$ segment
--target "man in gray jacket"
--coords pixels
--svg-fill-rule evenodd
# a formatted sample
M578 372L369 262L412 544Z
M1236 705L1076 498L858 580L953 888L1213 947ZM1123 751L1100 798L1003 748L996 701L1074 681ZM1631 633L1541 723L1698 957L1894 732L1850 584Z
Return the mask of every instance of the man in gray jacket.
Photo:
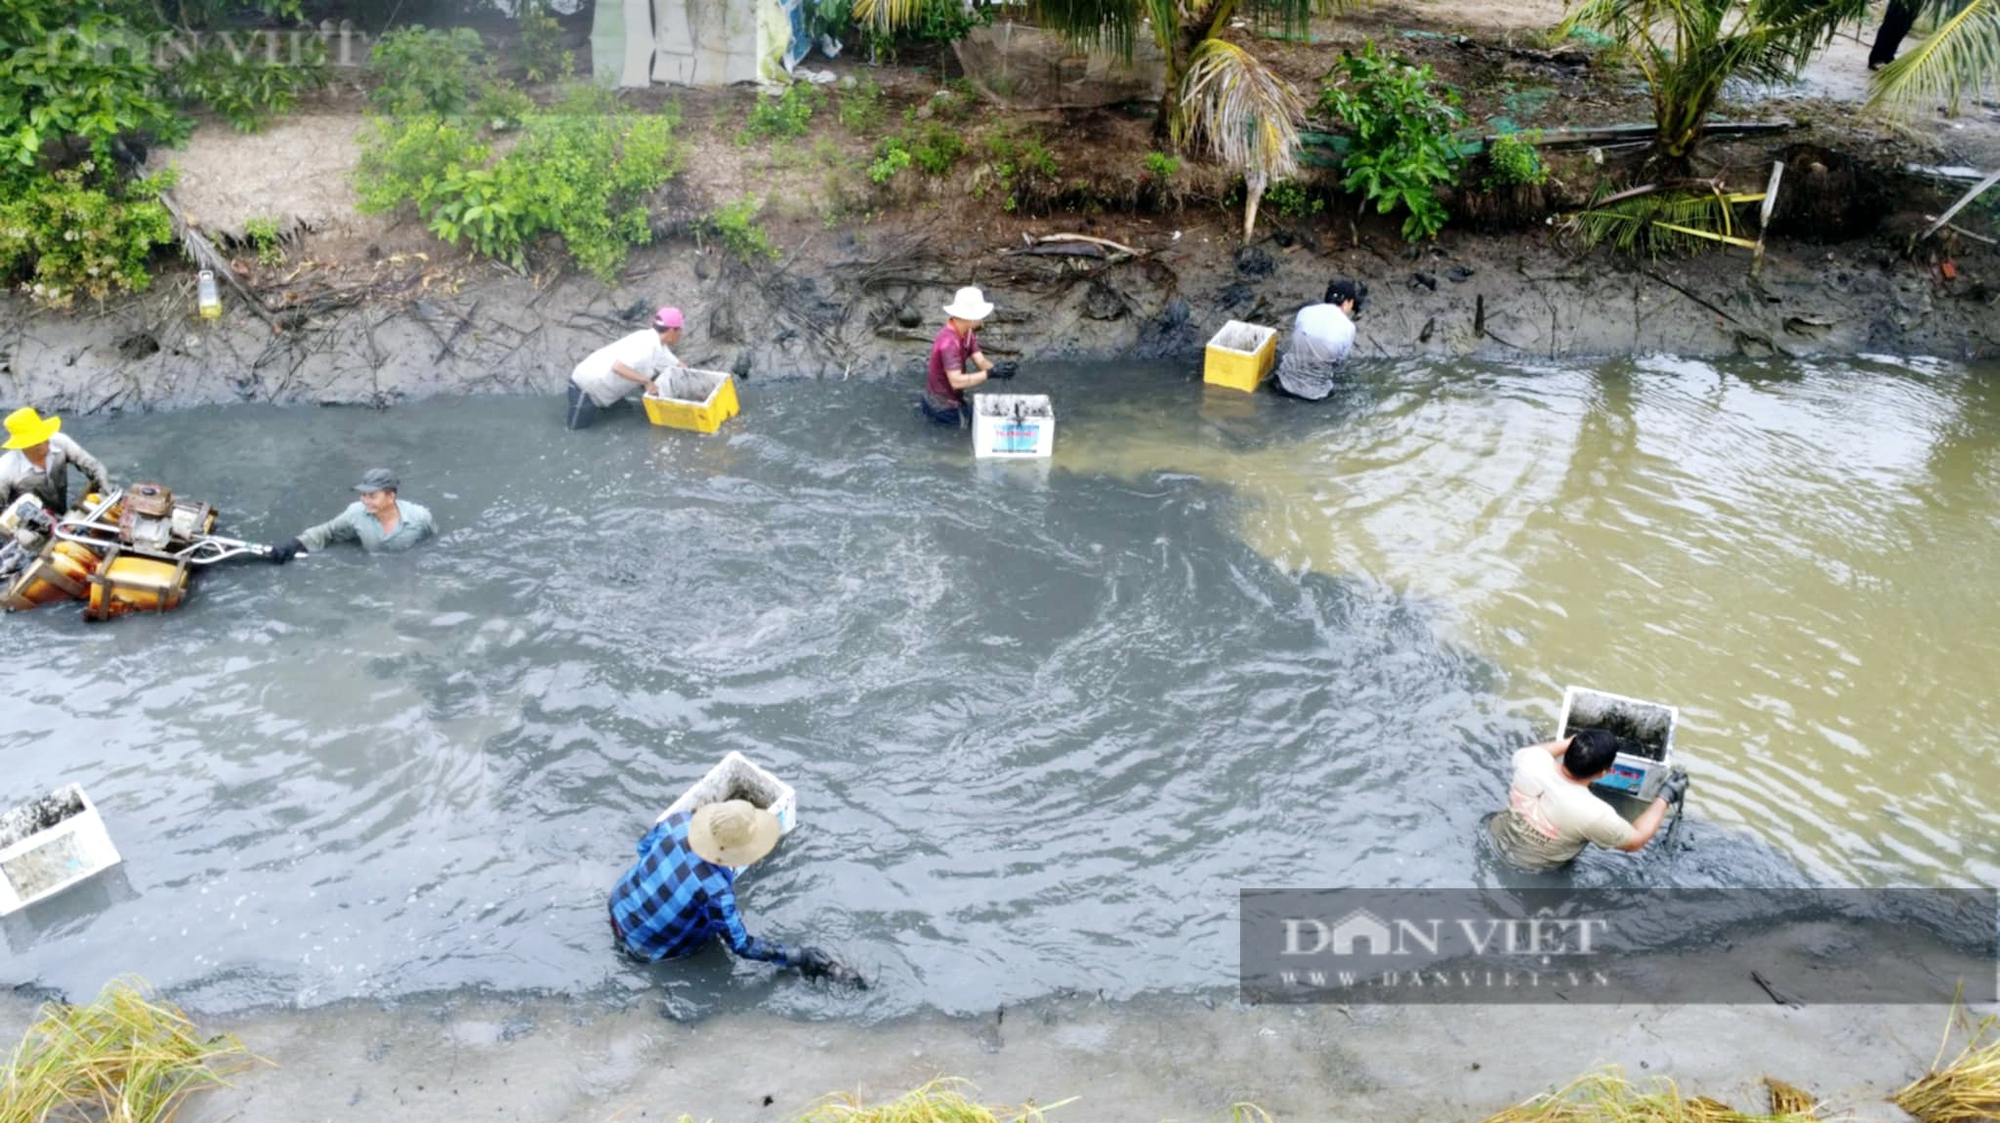
M286 564L299 553L322 550L336 541L356 542L370 553L405 551L436 534L431 514L426 507L398 499L399 480L387 469L379 468L368 471L354 489L361 497L333 520L307 529L297 537L273 547L269 559L275 564Z

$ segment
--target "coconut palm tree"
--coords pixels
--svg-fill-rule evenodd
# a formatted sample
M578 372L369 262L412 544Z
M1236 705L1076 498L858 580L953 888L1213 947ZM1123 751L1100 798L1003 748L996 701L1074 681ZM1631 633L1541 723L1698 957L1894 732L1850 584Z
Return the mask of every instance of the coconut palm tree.
M1161 141L1183 151L1204 144L1219 159L1243 172L1246 183L1246 240L1253 227L1258 203L1267 185L1297 173L1298 125L1304 115L1306 100L1289 84L1243 48L1220 37L1231 21L1241 15L1260 25L1276 25L1294 33L1303 31L1314 16L1331 16L1356 4L1360 0L1028 0L1027 13L1042 25L1088 50L1130 56L1138 35L1149 35L1165 57L1166 81L1155 129ZM886 31L909 25L928 0L854 0L853 18Z
M1958 105L1969 95L1976 95L2000 78L2000 0L1932 0L1922 6L1942 18L1935 31L1914 48L1876 73L1870 104L1906 103Z
M1578 27L1588 27L1610 35L1629 52L1648 82L1653 97L1656 132L1649 159L1663 175L1685 175L1724 84L1730 77L1769 82L1795 78L1840 25L1863 16L1867 0L1583 0L1568 16L1558 33L1565 36Z

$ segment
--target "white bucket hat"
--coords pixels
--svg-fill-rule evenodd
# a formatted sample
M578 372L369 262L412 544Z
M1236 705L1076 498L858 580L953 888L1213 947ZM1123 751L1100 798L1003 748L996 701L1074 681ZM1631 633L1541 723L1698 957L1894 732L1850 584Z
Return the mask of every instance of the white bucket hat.
M748 866L768 854L775 846L782 832L780 823L775 815L744 800L732 800L702 806L694 812L689 829L689 846L701 858L713 864L737 868Z
M943 311L950 317L975 322L984 321L994 310L994 306L985 300L980 289L975 286L967 286L958 290L951 304L944 306Z

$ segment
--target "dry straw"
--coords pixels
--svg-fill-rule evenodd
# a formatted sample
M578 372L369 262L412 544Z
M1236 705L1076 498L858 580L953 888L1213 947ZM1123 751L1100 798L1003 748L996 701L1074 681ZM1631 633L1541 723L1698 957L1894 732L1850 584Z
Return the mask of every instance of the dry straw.
M227 1084L227 1076L257 1061L232 1035L203 1037L179 1008L151 999L143 983L113 980L89 1006L48 1003L15 1050L0 1088L0 1123L40 1123L45 1120L84 1123L171 1123L189 1094Z
M1923 1123L1964 1123L2000 1119L2000 1039L1995 1039L1996 1018L1988 1017L1972 1028L1968 1044L1948 1067L1938 1068L1954 1025L1964 1024L1963 1013L1956 1011L1947 1024L1944 1040L1929 1072L1894 1095L1893 1102Z
M941 1078L913 1090L886 1104L864 1105L856 1095L844 1094L825 1098L800 1117L799 1123L1047 1123L1045 1113L1075 1101L1075 1096L1043 1108L1031 1104L1021 1107L988 1107L968 1099L962 1090L977 1091L968 1082L954 1078Z
M1488 1118L1487 1123L1816 1123L1811 1096L1789 1085L1770 1080L1773 1113L1761 1115L1741 1112L1708 1097L1685 1097L1671 1080L1659 1077L1647 1088L1628 1082L1617 1068L1582 1076L1560 1090L1534 1098Z

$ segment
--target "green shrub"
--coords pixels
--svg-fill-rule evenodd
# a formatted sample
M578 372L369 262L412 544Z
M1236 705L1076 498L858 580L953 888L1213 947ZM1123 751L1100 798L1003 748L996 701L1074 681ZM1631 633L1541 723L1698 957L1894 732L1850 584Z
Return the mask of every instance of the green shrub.
M285 251L279 236L279 225L276 219L265 216L260 216L247 221L245 225L245 236L261 265L270 266L282 264L285 259Z
M931 121L911 139L908 148L915 166L926 174L933 176L942 176L948 172L964 152L963 139L956 129L936 121Z
M575 53L563 48L563 34L559 23L549 12L545 0L520 0L517 15L519 35L514 52L516 61L528 81L540 83L569 78L574 69Z
M1548 170L1532 140L1514 132L1498 136L1487 150L1488 186L1532 186L1544 184L1550 176Z
M210 46L177 64L169 73L167 86L178 102L193 107L204 107L229 120L240 132L259 133L274 116L290 112L297 104L301 91L322 88L327 82L326 46L317 38L301 37L297 63L274 64L259 50L234 51L223 45Z
M1052 192L1059 178L1059 167L1054 155L1038 133L1018 134L1002 131L989 134L985 139L989 159L982 171L991 178L1001 195L1003 209L1012 213L1024 203ZM983 183L977 192L983 194Z
M88 146L101 167L111 167L114 141L125 133L150 133L169 143L184 139L188 126L158 94L158 75L134 29L122 19L104 14L82 15L77 5L56 0L0 0L0 166L24 171L40 159L46 142L75 138ZM8 188L0 198L16 198L16 192Z
M887 108L880 86L871 78L866 78L852 88L841 92L838 110L838 119L843 128L852 134L863 135L877 131L886 120Z
M37 171L12 179L17 188L0 197L0 276L16 279L37 304L68 309L79 294L101 301L115 293L144 291L151 283L147 262L156 248L173 240L171 220L156 196L172 184L171 173L123 182L91 160L76 167L50 172Z
M778 97L773 98L760 93L750 111L744 128L736 137L738 144L747 144L756 139L788 139L805 136L810 128L810 120L822 97L817 88L806 82L794 82Z
M487 81L480 84L476 107L476 115L492 132L503 132L518 129L524 120L538 108L536 102L527 94L505 81Z
M1181 162L1178 157L1155 151L1147 153L1144 163L1145 172L1155 178L1163 181L1172 179L1180 170Z
M757 220L763 206L762 200L752 196L746 196L732 203L721 205L704 218L704 227L733 254L747 264L777 258L778 252Z
M1283 218L1300 219L1319 214L1324 209L1324 200L1309 189L1306 185L1295 180L1286 179L1270 184L1263 197L1265 203L1269 205Z
M463 125L435 116L375 122L365 138L355 180L363 210L382 211L409 204L440 238L524 268L527 249L547 235L559 236L576 265L602 280L612 280L634 246L651 242L650 198L677 170L678 149L671 135L678 121L671 115L638 113L621 106L607 93L582 86L556 106L526 114L517 145L498 159Z
M1436 189L1456 182L1460 159L1452 133L1465 122L1456 92L1437 89L1431 67L1413 65L1401 57L1380 54L1371 40L1360 55L1345 52L1324 83L1318 107L1325 113L1344 121L1351 131L1351 148L1343 163L1343 189L1357 191L1382 214L1404 209L1403 235L1409 242L1433 237L1449 218Z
M887 184L901 172L912 166L912 157L906 142L901 136L893 136L884 139L878 146L875 159L870 163L867 172L870 181L878 186Z
M371 51L379 85L370 95L371 104L381 110L397 115L434 114L449 117L461 116L469 108L485 57L483 45L477 33L464 27L445 31L415 25L386 32Z

